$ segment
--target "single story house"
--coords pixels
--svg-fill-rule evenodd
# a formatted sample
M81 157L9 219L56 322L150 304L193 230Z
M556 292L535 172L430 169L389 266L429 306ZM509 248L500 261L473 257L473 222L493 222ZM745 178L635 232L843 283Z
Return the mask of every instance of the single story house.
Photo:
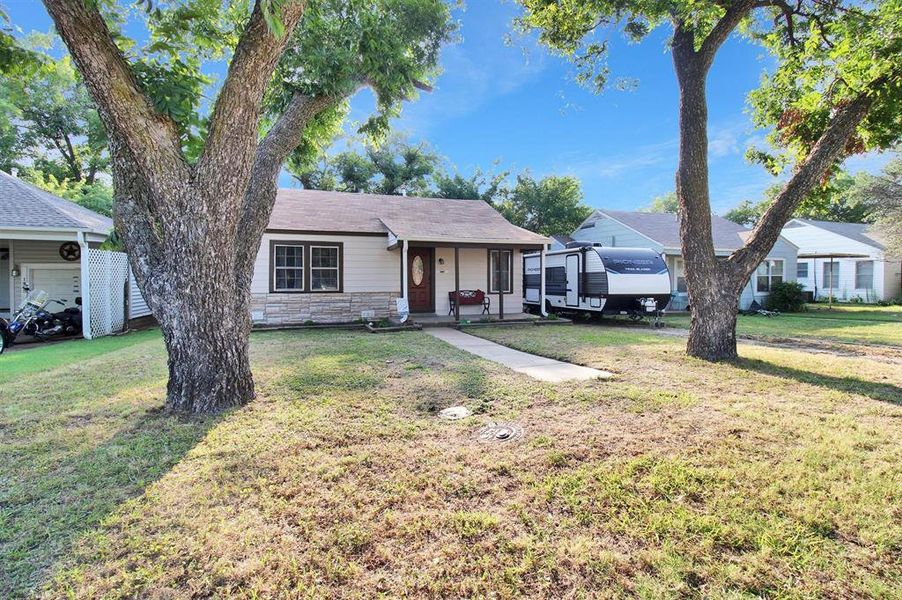
M311 321L321 323L376 319L398 315L396 299L406 297L411 315L457 318L461 315L498 317L522 313L522 252L543 249L549 239L512 224L487 203L479 200L441 199L325 191L280 189L257 256L251 287L253 321L258 324L279 325ZM450 299L457 290L482 290L489 305L460 303L456 313Z
M826 297L830 295L839 300L861 299L866 302L891 299L902 296L902 257L891 257L886 254L886 248L878 233L868 224L823 221L797 218L789 221L782 230L782 235L800 248L797 266L797 279L816 297Z
M663 255L671 275L673 297L669 310L684 310L689 304L677 214L636 212L597 209L570 235L574 240L596 242L606 246L652 248ZM769 293L770 286L778 282L795 280L797 247L782 236L741 293L740 308L747 309L755 299L762 305ZM742 246L750 230L723 218L712 214L712 233L716 256L727 256Z
M111 259L123 273L122 281L128 280L128 268L124 253L100 251L100 247L114 227L111 219L40 189L12 175L0 171L0 315L9 318L26 295L26 287L47 292L51 298L61 300L68 307L76 306L76 298L83 297L84 310L90 314L90 298L95 297L95 330L102 325L113 308L127 306L128 314L118 316L118 321L146 316L151 314L133 280L127 292L111 279ZM47 306L52 311L63 310L59 304ZM97 284L92 292L87 290L92 280Z

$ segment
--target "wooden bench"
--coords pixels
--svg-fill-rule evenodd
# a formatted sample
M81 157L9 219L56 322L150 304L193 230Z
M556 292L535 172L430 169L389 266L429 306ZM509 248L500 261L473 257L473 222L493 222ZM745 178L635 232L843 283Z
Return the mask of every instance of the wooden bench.
M459 290L459 302L461 306L468 305L482 305L483 309L481 314L490 314L490 309L491 299L481 290ZM448 295L450 307L448 315L455 314L455 309L458 298L456 291L449 291Z

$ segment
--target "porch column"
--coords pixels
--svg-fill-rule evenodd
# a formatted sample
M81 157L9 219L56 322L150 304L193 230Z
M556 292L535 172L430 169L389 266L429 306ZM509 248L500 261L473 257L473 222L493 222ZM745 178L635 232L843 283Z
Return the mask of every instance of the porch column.
M454 248L454 258L455 280L455 301L454 314L455 322L460 322L460 307L459 298L460 286L459 282L460 278L459 265L459 249L456 245Z
M543 245L540 251L540 304L540 315L547 317L548 315L546 309L545 275L545 269L544 265L546 252L545 245Z
M82 332L85 339L92 339L91 324L91 299L90 278L89 255L89 247L87 243L83 232L77 232L77 241L80 247L80 267L81 279L80 284L82 300Z
M404 299L408 299L408 241L404 240L402 243L401 262L401 295Z
M504 251L499 251L499 260L497 277L499 285L498 287L499 291L499 320L504 320L504 288L507 281L502 281L501 277L502 271L500 260L504 255ZM511 250L511 262L508 267L512 269L513 263L513 250ZM512 273L509 273L511 281L512 283Z

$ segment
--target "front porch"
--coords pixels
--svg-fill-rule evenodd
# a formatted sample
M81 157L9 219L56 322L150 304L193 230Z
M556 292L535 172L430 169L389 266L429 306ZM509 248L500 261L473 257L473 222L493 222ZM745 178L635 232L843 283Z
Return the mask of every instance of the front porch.
M500 321L528 322L537 318L523 311L523 252L532 252L543 249L543 245L494 241L485 243L459 242L455 240L403 240L395 238L389 245L390 250L400 250L401 296L407 301L411 320L424 326L451 326L463 323Z

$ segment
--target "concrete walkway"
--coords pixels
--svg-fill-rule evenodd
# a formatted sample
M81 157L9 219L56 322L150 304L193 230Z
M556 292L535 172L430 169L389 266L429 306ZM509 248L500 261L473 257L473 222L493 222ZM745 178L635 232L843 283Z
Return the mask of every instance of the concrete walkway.
M576 365L515 350L487 340L450 328L427 329L425 332L456 347L542 381L557 382L572 380L609 379L613 374L600 370Z

